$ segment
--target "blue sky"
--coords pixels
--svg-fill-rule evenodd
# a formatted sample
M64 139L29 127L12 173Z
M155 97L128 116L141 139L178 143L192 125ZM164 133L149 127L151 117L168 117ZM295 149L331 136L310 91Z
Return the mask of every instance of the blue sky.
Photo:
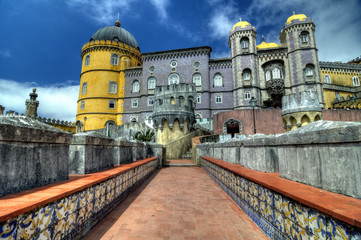
M258 45L263 34L267 42L278 42L279 33L283 25L292 12L303 13L313 18L316 25L316 37L320 61L348 61L361 55L361 1L357 0L286 0L247 0L243 1L221 0L106 0L0 0L0 105L6 106L6 110L14 110L20 113L25 111L25 102L32 87L37 87L40 101L39 115L64 120L75 120L79 78L81 67L80 52L82 45L86 43L94 32L104 26L113 25L118 15L123 27L131 33L137 40L143 53L157 51L202 46L209 46L213 49L212 58L229 57L228 40L229 31L240 17L255 26L258 33Z

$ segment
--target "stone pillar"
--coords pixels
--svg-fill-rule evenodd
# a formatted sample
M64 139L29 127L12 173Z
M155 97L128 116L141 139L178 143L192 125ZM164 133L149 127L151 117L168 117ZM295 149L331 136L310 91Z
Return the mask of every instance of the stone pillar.
M30 98L30 100L26 100L26 104L25 102L26 108L25 115L31 117L37 117L37 109L39 105L39 101L36 100L36 99L38 96L38 94L36 94L36 88L33 88L32 92L29 94Z

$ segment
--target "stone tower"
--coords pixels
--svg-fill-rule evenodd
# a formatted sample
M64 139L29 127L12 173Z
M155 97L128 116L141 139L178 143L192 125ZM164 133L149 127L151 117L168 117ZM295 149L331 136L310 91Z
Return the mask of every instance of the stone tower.
M287 19L280 34L280 43L287 46L287 59L290 73L286 83L285 95L295 94L299 101L301 101L300 92L316 92L321 107L324 107L324 103L322 91L322 85L320 73L320 69L316 45L315 34L315 25L312 19L303 14L295 14Z
M181 84L174 84L155 87L153 111L152 118L157 135L157 143L166 144L187 134L192 128L193 123L195 120L195 114L194 114L196 94L196 88L195 84L179 83Z
M124 99L125 79L124 72L126 69L142 65L141 53L137 41L128 31L121 27L120 21L116 21L114 26L107 26L100 29L93 34L88 42L83 47L81 53L82 61L82 65L76 121L77 131L83 129L90 130L104 128L110 125L123 125Z
M245 21L240 20L239 22L235 24L230 32L229 39L229 46L231 50L233 85L233 93L234 109L240 109L250 107L250 103L249 99L245 99L245 91L249 92L255 99L260 99L258 72L257 50L256 41L257 33L255 27Z
M32 92L29 94L30 98L30 100L28 99L25 104L26 106L25 115L31 117L37 117L37 109L39 105L39 101L35 99L39 96L38 95L36 92L36 88L33 88Z

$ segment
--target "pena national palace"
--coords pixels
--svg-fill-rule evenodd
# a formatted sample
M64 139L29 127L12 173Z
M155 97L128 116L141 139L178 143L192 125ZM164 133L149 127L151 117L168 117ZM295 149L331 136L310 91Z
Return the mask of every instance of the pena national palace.
M344 62L319 61L316 37L316 24L310 16L294 13L280 26L279 43L270 42L250 23L242 19L229 30L229 56L225 58L211 59L212 48L207 46L143 53L135 38L117 20L114 26L105 26L83 38L89 40L81 48L81 66L80 84L75 121L70 122L38 116L37 112L41 105L37 98L42 93L33 88L25 102L24 114L19 114L0 105L0 239L230 239L361 240L361 56ZM262 35L262 41L257 43L257 33Z

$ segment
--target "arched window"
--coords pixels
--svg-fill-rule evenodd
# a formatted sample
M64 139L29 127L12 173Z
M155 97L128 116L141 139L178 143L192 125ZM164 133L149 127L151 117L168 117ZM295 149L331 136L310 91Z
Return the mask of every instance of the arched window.
M313 76L314 72L313 70L313 66L309 64L309 65L306 66L305 72L307 77L309 77Z
M150 77L148 80L148 89L154 89L156 84L156 79L154 77Z
M112 53L111 56L111 65L119 65L119 55L117 54Z
M303 31L300 36L301 40L301 43L304 44L308 44L309 42L309 33L307 31Z
M82 86L82 95L86 94L87 92L87 82L84 82Z
M275 79L280 79L281 77L281 73L280 69L276 67L276 68L273 69L272 74L272 78Z
M179 84L179 75L177 73L173 73L169 75L168 79L168 83L169 85L172 84Z
M215 98L215 101L218 105L218 103L222 103L222 94L217 94Z
M353 86L360 86L360 82L358 77L356 76L355 75L352 79L353 83Z
M244 49L248 49L249 45L249 39L245 37L241 39L241 48Z
M214 87L224 86L223 85L223 78L221 74L219 73L217 73L215 74L213 80L214 78Z
M199 103L201 103L201 94L199 94L201 93L197 94L196 98L196 102Z
M197 86L201 86L201 74L197 73L193 75L193 83Z
M109 81L109 87L108 92L112 94L116 94L117 92L117 82L113 81Z
M243 80L251 80L251 71L249 69L245 69L243 72Z
M266 81L270 81L272 79L271 72L272 71L268 70L266 72Z
M83 125L81 121L77 121L76 124L76 132L78 133L82 132Z
M138 80L134 80L132 86L132 92L139 92L140 88L139 81Z
M251 99L251 95L250 91L245 91L244 96L245 100L247 100Z
M329 75L327 74L325 75L324 76L324 83L329 84L331 84L331 79Z
M89 54L87 56L86 54L85 60L84 66L85 64L85 66L89 66L90 64L90 54Z
M109 138L111 135L110 126L115 126L116 125L114 121L110 120L108 121L107 121L105 125L106 127L106 133Z

